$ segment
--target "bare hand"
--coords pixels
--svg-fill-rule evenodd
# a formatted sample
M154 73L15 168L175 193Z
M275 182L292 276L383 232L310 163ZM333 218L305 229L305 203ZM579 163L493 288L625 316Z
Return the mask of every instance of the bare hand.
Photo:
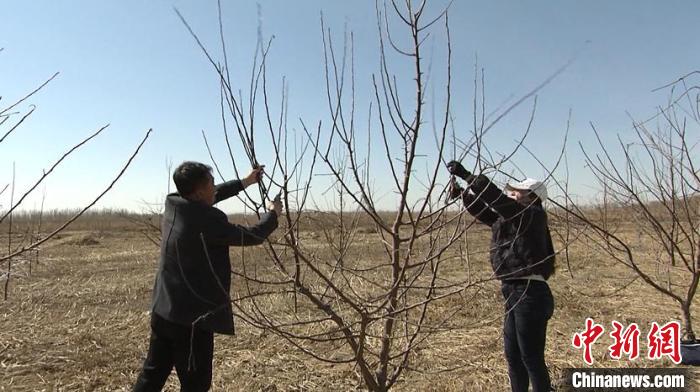
M283 205L281 199L281 194L278 194L273 200L268 203L268 209L271 211L275 211L277 215L280 215L283 211Z
M253 184L257 183L261 180L264 173L264 171L265 166L261 165L256 168L255 168L244 178L242 180L244 187L247 187Z

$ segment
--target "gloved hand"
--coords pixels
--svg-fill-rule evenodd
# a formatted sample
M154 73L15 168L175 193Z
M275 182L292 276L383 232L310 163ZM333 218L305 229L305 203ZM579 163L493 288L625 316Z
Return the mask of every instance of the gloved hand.
M461 163L455 160L451 160L447 165L447 168L450 174L454 175L463 179L466 180L471 174Z
M451 178L451 179L448 190L448 200L451 200L456 199L461 197L464 191L464 189L458 184L454 178Z

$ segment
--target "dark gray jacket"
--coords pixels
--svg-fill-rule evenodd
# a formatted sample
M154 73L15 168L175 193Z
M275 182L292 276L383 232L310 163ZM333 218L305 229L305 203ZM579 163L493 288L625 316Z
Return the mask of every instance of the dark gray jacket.
M233 316L229 296L231 276L231 268L229 254L229 246L244 246L261 244L278 225L276 212L263 214L258 224L250 227L246 227L229 223L226 214L217 208L188 200L176 193L167 195L161 229L162 234L160 262L154 285L152 311L162 317L174 323L189 326L193 325L217 333L234 334ZM234 180L216 186L216 202L222 201L239 193L244 188L240 180Z
M484 175L471 176L467 179L471 193L463 192L463 201L468 211L480 221L490 226L492 230L490 257L491 264L496 277L500 280L538 274L547 279L554 273L555 254L548 226L547 215L541 205L535 204L523 206L507 196Z

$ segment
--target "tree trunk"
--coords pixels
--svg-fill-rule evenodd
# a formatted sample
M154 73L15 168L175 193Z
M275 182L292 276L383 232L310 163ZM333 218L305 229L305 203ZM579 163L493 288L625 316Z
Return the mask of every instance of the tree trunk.
M681 305L683 316L683 334L682 339L694 342L695 340L695 336L692 325L692 320L690 308L690 302L686 302Z

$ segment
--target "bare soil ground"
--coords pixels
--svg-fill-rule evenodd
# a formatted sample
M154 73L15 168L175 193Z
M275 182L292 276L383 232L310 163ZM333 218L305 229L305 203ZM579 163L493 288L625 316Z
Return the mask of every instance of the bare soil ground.
M158 249L136 230L118 226L91 230L80 225L41 249L40 265L35 265L31 276L17 276L10 282L10 299L0 304L0 390L5 391L104 391L129 390L136 377L146 352L149 333L149 312L152 284L157 265ZM548 329L547 359L553 379L558 379L563 368L584 366L581 352L571 346L572 334L583 329L586 317L591 317L606 327L606 334L594 347L595 367L675 367L669 360L653 361L642 358L635 361L614 361L608 357L610 321L637 322L642 330L641 357L646 355L645 337L651 321L664 322L681 319L678 306L638 280L631 283L632 277L625 269L604 259L585 244L575 244L570 250L570 271L564 258L558 258L558 273L549 281L557 304ZM498 282L489 282L478 288L473 295L451 298L450 301L468 301L456 322L465 326L435 336L411 358L414 370L406 372L395 390L420 391L506 390L508 383L501 334L503 307ZM237 336L216 336L213 391L259 390L266 391L313 390L362 390L361 382L352 365L331 365L314 360L275 335L252 327L237 320ZM486 257L473 263L472 270L488 272ZM179 390L179 384L173 372L165 390ZM474 241L486 243L488 233L481 230ZM232 291L240 290L241 283L234 278ZM456 269L454 273L467 274L466 269Z

